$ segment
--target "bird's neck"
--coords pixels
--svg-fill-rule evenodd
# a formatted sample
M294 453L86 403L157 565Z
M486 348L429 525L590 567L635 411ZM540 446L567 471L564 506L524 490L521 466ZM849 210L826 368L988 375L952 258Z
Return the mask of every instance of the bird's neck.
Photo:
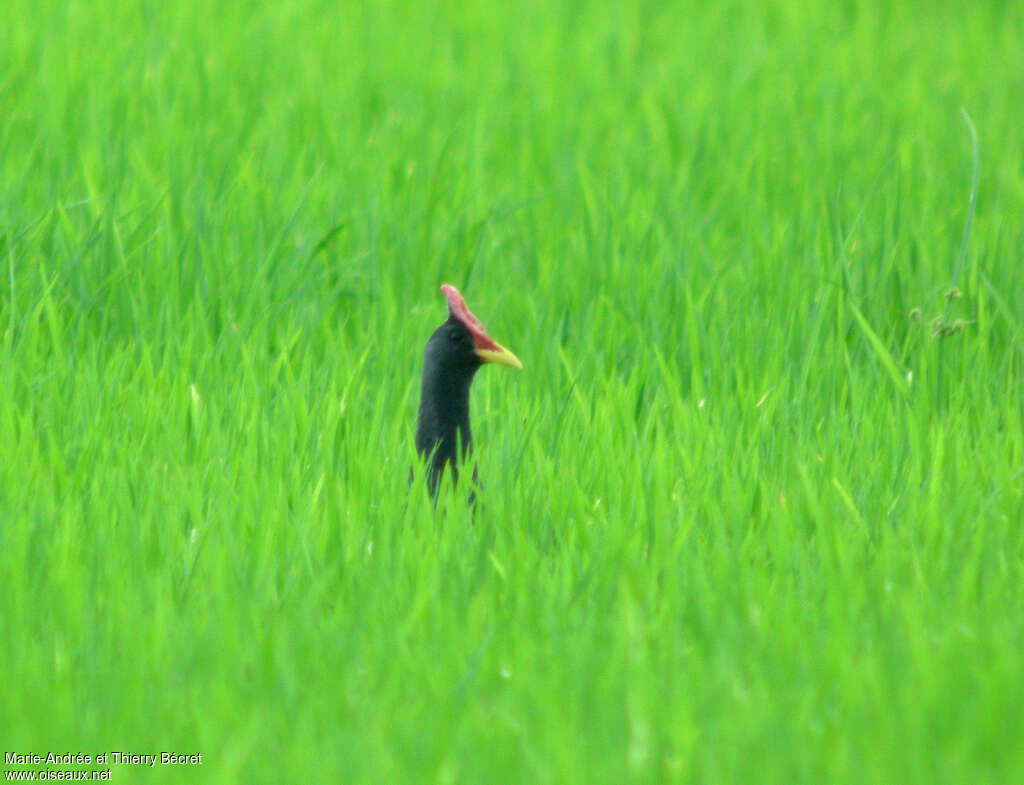
M473 373L459 374L445 373L441 368L423 375L417 433L417 446L421 452L432 452L436 447L434 464L439 464L455 458L457 447L461 447L462 454L468 452L471 442L469 396Z

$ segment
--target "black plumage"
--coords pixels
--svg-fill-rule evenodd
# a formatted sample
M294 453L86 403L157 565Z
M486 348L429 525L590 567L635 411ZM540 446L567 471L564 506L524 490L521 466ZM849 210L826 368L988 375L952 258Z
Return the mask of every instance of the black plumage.
M422 459L429 456L430 462L427 472L427 481L431 495L435 495L440 477L446 466L452 465L453 480L457 480L458 464L470 452L472 440L469 411L469 393L472 380L482 363L474 351L472 339L467 328L452 316L433 333L425 348L421 395L415 439L416 448Z
M450 317L432 334L425 347L420 403L414 444L421 458L429 460L427 471L428 487L432 497L436 496L441 477L446 468L451 470L453 482L458 480L458 467L470 453L472 446L470 419L470 387L477 370L487 361L518 368L522 367L515 355L490 339L480 322L469 311L455 287L444 285L440 288L448 300Z

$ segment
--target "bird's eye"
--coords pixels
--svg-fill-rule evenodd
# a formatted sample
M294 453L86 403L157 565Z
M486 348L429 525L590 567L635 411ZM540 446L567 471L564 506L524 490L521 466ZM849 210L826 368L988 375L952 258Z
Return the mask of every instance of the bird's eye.
M458 344L463 342L464 338L463 334L456 330L451 330L449 334L450 341L454 344Z

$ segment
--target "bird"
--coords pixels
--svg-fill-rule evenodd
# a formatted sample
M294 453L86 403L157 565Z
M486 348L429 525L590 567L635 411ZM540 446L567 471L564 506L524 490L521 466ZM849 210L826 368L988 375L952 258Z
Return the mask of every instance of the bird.
M425 346L420 399L415 436L415 446L420 459L428 461L426 476L429 494L436 501L440 481L446 468L451 470L453 484L458 482L458 467L469 455L472 445L469 406L469 390L475 374L485 362L522 370L522 365L516 355L490 338L481 322L469 310L461 294L451 284L442 284L440 288L448 303L449 318L433 332Z

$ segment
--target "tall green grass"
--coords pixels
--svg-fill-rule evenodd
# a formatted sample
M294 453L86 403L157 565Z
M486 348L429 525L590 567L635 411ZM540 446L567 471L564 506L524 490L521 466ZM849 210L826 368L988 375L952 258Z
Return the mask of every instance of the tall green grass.
M1022 402L1024 17L1014 3L558 3L94 2L6 0L0 50L0 624L0 742L9 752L202 752L202 767L109 768L114 782L1005 783L1024 781L1024 430ZM521 375L484 368L472 391L482 490L475 514L450 495L434 511L420 481L407 486L423 342L445 315L440 282L456 283L492 334L525 362Z

